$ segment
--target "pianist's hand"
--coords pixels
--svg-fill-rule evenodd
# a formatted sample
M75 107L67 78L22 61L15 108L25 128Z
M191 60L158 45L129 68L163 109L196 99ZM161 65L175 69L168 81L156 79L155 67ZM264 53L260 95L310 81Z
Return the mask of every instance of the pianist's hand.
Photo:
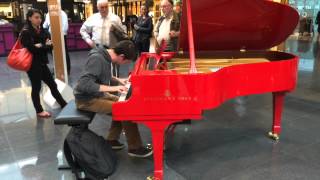
M170 31L169 36L172 38L178 37L180 33L176 31Z
M124 86L120 86L122 85L118 86L112 86L115 88L115 92L124 93L128 91L128 89Z
M117 78L118 82L122 85L124 85L128 83L128 79L126 78Z
M123 93L128 91L128 90L125 86L119 85L121 86L112 86L100 85L100 87L99 91L102 92L118 92Z

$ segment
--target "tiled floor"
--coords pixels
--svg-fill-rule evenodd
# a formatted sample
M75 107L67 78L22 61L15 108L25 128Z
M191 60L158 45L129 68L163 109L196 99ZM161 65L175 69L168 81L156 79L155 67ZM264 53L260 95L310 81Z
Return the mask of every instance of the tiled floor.
M320 137L319 133L320 125L320 46L317 41L306 38L299 39L292 37L287 42L287 51L292 52L301 56L299 67L299 82L296 90L286 96L282 125L283 129L279 142L275 142L267 138L266 134L270 129L272 121L272 103L270 94L256 95L242 97L228 101L218 108L205 112L203 120L194 122L190 125L181 125L177 127L174 136L170 137L167 143L167 149L165 153L165 180L172 180L271 180L320 180ZM0 180L18 180L22 179L33 180L68 180L74 178L69 171L59 171L55 168L64 162L61 150L63 140L69 128L65 126L54 126L52 119L37 119L30 99L30 88L28 80L25 74L8 69L5 64L5 59L1 57L0 62L0 174ZM119 166L116 172L110 179L115 180L142 180L153 172L153 159L134 159L127 156L126 150L117 152L119 160ZM72 73L69 84L74 85L85 62L86 52L72 52L71 56L72 62ZM97 115L90 127L100 135L105 135L110 124L111 118L104 115ZM146 127L140 126L141 132L145 143L150 142L150 132ZM58 113L59 109L53 110L54 116Z

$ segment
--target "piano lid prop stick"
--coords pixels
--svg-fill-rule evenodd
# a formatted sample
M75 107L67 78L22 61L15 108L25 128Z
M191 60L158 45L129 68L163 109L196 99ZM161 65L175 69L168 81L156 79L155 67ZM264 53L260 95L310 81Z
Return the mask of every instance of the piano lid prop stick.
M197 73L197 71L195 61L195 55L194 44L193 31L192 20L191 7L190 0L186 0L187 16L188 34L189 45L190 59L190 73Z

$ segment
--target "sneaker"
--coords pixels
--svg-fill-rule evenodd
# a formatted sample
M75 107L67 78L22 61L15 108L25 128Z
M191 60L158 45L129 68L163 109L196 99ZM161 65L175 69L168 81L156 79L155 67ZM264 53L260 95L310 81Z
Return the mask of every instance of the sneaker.
M121 143L117 140L107 140L107 141L111 146L113 150L120 150L124 148L125 146L125 145Z
M145 158L151 156L153 154L153 150L149 148L143 147L141 147L138 149L129 150L128 155L132 157Z

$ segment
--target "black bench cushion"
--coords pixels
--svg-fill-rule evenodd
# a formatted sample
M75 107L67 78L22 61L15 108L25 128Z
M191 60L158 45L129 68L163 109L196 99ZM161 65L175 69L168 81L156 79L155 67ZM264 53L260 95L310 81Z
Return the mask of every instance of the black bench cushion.
M54 124L65 124L72 125L89 124L92 120L95 114L94 112L91 112L79 110L77 108L74 100L72 100L65 106L59 114L54 120Z

